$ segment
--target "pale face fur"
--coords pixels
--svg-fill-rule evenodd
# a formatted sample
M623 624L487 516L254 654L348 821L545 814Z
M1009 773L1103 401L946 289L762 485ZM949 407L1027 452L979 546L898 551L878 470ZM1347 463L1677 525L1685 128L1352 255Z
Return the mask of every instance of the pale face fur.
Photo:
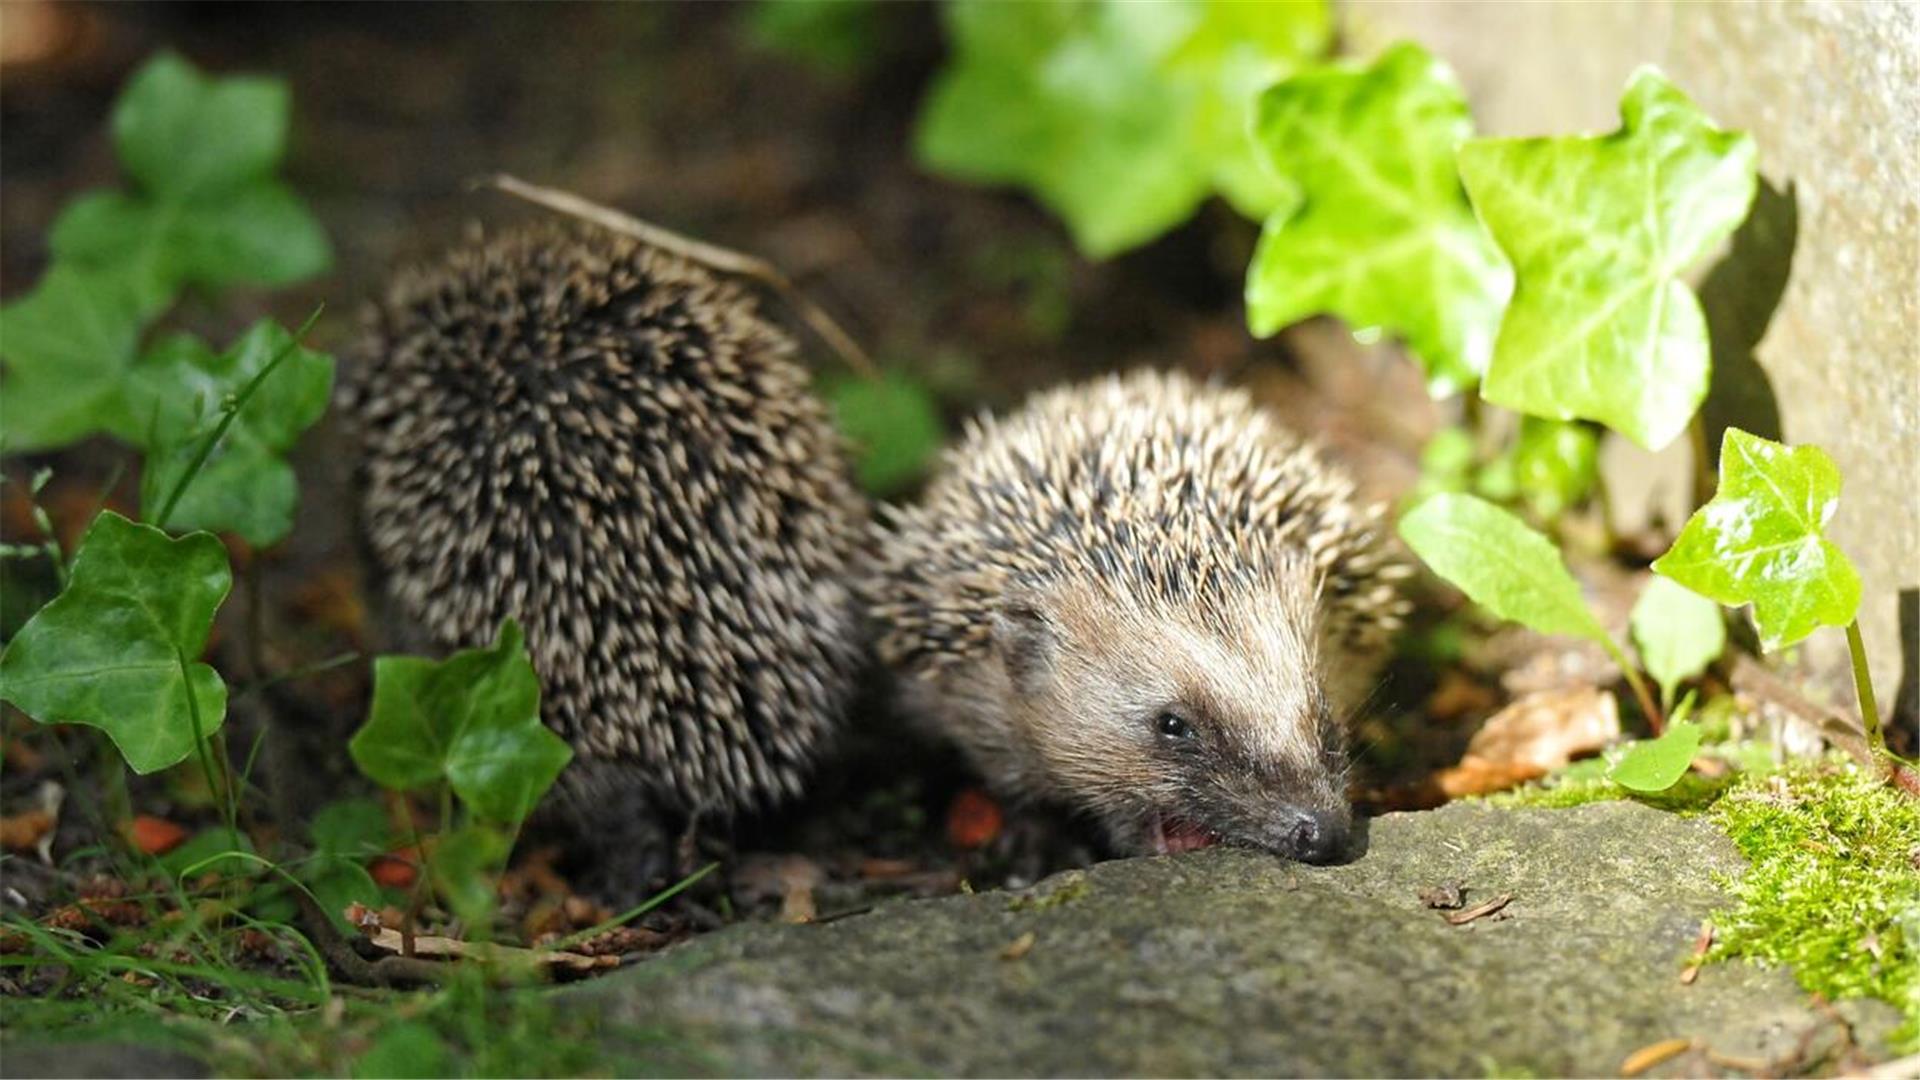
M940 725L957 734L975 761L1003 791L1040 792L1099 821L1113 847L1124 853L1161 853L1223 842L1259 847L1306 861L1327 861L1343 854L1351 818L1343 789L1346 765L1343 730L1322 680L1310 580L1274 582L1174 610L1150 607L1081 582L1045 585L1009 596L994 617L992 654L949 675L933 708L970 710L968 721Z

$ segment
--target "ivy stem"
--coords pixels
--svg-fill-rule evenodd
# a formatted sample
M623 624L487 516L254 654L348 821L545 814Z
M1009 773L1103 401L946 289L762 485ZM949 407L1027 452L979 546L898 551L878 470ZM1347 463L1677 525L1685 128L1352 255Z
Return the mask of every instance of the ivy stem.
M1688 426L1691 454L1693 461L1692 506L1696 509L1712 499L1717 483L1717 475L1709 462L1709 448L1701 412L1696 410Z
M251 397L274 371L301 346L301 341L311 329L325 308L320 303L261 370L242 389L229 406L224 409L222 417L209 436L199 447L188 467L174 484L154 521L156 527L164 529L179 500L202 469L213 451L223 438Z
M1620 648L1607 636L1603 640L1607 650L1620 668L1647 720L1652 734L1657 737L1664 732L1664 716L1651 694L1644 680Z
M1880 729L1880 720L1869 673L1863 638L1856 618L1846 627L1846 633L1857 695L1870 752L1883 755L1885 749Z
M187 700L195 748L210 794L221 799L223 786L217 782L192 682L192 672L183 650L176 646L176 655ZM223 808L232 849L240 850L240 843L229 777L224 789Z

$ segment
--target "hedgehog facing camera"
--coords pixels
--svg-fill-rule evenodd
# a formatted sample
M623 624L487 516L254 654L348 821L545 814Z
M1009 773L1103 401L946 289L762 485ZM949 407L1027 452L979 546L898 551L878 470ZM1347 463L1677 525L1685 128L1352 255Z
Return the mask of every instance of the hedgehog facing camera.
M1093 819L1120 853L1169 852L1224 842L1260 847L1303 862L1337 861L1348 849L1351 815L1346 796L1345 714L1369 690L1381 646L1406 609L1395 585L1409 570L1389 555L1376 509L1357 501L1352 482L1241 392L1200 385L1180 376L1140 373L1047 392L1008 419L973 424L918 506L891 511L880 527L878 564L862 590L879 631L878 649L907 709L955 742L1003 797L1059 805Z
M605 231L535 227L455 251L435 266L402 274L373 311L344 402L358 429L365 538L408 631L445 650L488 643L505 617L521 623L542 689L542 716L576 751L557 793L558 809L592 846L603 888L637 892L670 870L671 830L793 797L848 706L864 653L850 579L869 518L824 405L812 393L791 339L763 318L747 291L681 256Z

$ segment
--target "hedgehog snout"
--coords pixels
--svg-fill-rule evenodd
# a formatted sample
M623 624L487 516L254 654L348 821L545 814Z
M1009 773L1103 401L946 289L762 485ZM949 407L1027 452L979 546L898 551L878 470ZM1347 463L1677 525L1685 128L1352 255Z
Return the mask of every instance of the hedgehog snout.
M1325 864L1339 861L1346 853L1350 837L1350 814L1343 811L1287 806L1280 806L1270 816L1259 839L1260 845L1289 859L1312 864Z

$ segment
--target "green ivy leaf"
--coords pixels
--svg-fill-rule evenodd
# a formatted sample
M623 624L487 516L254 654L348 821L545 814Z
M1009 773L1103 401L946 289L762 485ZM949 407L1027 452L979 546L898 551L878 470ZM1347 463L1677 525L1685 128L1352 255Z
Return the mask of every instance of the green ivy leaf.
M1632 790L1649 793L1663 791L1673 786L1687 771L1701 743L1702 730L1698 724L1676 719L1658 738L1633 744L1610 771L1609 776L1615 782Z
M510 847L508 838L492 827L481 824L471 824L442 835L433 846L428 862L429 872L436 889L443 895L458 916L469 925L484 925L494 910L498 894L492 876L504 863Z
M334 801L321 808L315 815L309 830L316 853L361 860L388 853L394 842L392 826L384 808L377 799L358 797Z
M177 54L163 53L152 58L130 79L115 107L112 127L117 153L130 175L155 194L185 197L223 191L269 174L284 152L289 101L285 86L277 80L251 77L208 79Z
M30 294L0 309L0 357L5 359L6 373L0 398L0 442L9 453L55 446L81 438L106 425L114 418L122 376L134 359L143 324L132 289L116 274L55 264Z
M1551 521L1586 498L1593 490L1599 479L1598 454L1599 440L1597 430L1584 424L1523 416L1519 434L1507 457L1511 462L1513 484L1531 512L1540 520Z
M1819 625L1845 626L1855 618L1861 598L1861 582L1849 559L1821 533L1836 508L1842 480L1832 460L1816 446L1790 447L1729 427L1722 440L1719 488L1715 498L1691 517L1670 550L1653 563L1654 571L1701 595L1728 606L1751 604L1763 647L1771 652L1801 641Z
M1403 516L1398 527L1401 537L1434 572L1466 593L1472 600L1501 618L1513 620L1545 634L1563 634L1597 641L1612 648L1612 643L1585 603L1578 586L1551 542L1512 514L1470 494L1443 493L1431 497Z
M1369 68L1328 67L1297 74L1259 97L1254 140L1301 192L1297 209L1270 217L1249 269L1246 292L1250 328L1262 337L1313 314L1339 315L1363 335L1388 331L1403 337L1426 370L1431 390L1438 396L1472 385L1486 368L1500 314L1511 288L1511 275L1494 243L1477 221L1456 174L1455 151L1473 130L1463 91L1444 64L1414 44L1394 46Z
M872 63L879 51L881 6L868 0L759 0L746 12L747 30L752 40L761 47L786 54L831 74L848 75Z
M299 346L290 333L268 319L257 323L223 353L216 354L185 334L164 340L134 367L126 391L127 437L147 447L148 458L141 485L143 513L154 516L222 421L227 403L237 401L254 379L261 379L174 508L167 527L235 532L258 548L283 539L291 529L298 489L293 469L283 456L327 408L334 375L333 358ZM269 375L262 376L283 352L287 355Z
M1325 51L1331 26L1323 0L1247 5L1184 0L1146 5L1104 0L1040 4L961 0L943 8L955 57L937 78L919 121L915 147L921 161L938 172L968 181L1024 185L1064 219L1083 252L1102 258L1146 242L1188 217L1211 191L1220 190L1244 213L1264 217L1284 202L1287 189L1263 168L1247 135L1248 113L1257 90Z
M935 400L923 384L902 374L890 371L877 378L848 377L828 382L822 390L834 409L837 423L856 451L855 473L859 484L870 493L880 496L896 494L919 479L942 447L946 433Z
M1719 605L1691 591L1668 578L1655 575L1637 600L1630 617L1631 633L1644 666L1661 687L1663 704L1671 703L1677 684L1701 674L1724 650L1725 628Z
M1459 168L1474 205L1515 268L1516 284L1481 391L1487 400L1539 416L1596 420L1651 448L1663 447L1682 431L1706 394L1710 363L1705 322L1698 301L1678 276L1740 224L1756 190L1756 148L1750 136L1720 130L1658 72L1644 68L1631 79L1621 103L1622 129L1606 136L1473 140L1459 150Z
M379 657L375 662L375 688L369 718L351 740L350 753L363 772L382 785L395 790L410 790L445 779L474 814L507 825L522 821L572 757L570 748L539 721L539 684L525 652L521 630L511 619L503 624L493 648L464 650L441 662L412 657Z
M300 879L309 887L325 912L343 929L349 927L343 913L352 902L376 907L385 901L382 891L365 867L368 860L389 851L393 845L392 828L385 811L377 799L351 798L329 803L316 814L310 828L314 855L301 865Z
M76 551L67 587L23 627L0 656L0 695L40 723L82 723L105 731L136 773L150 773L182 761L195 749L195 714L201 736L212 735L224 720L227 688L212 667L196 661L205 648L213 618L232 585L226 550L215 537L201 532L177 539L108 511L97 518Z
M323 230L301 202L271 176L284 153L289 105L287 90L281 81L254 77L208 78L174 54L160 54L133 76L116 105L112 123L119 158L139 189L134 193L96 192L76 200L57 218L50 242L57 260L88 266L117 268L134 281L143 312L151 314L165 307L183 284L219 287L235 284L284 285L325 271L332 258Z

